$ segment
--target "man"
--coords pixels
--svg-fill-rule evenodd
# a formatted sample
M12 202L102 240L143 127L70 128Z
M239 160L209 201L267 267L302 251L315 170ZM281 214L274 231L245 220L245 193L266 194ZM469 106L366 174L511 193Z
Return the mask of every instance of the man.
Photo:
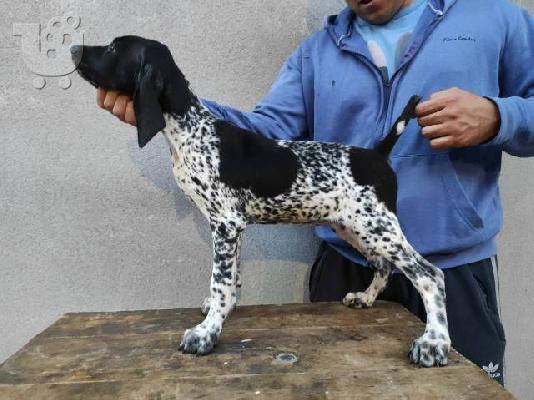
M498 297L495 282L496 253L495 238L501 227L502 213L497 182L500 170L502 151L519 156L534 155L534 22L527 12L503 0L348 0L348 7L338 15L329 18L325 29L312 35L287 60L271 90L252 112L243 112L208 101L203 102L217 117L272 138L287 139L307 139L348 144L372 148L385 136L388 128L410 96L417 93L425 99L418 107L418 124L410 124L392 152L391 162L398 176L398 216L404 231L414 247L429 260L445 271L449 325L453 346L484 369L499 382L503 382L504 333L498 312ZM329 227L318 226L315 233L325 242L313 267L310 282L311 301L340 300L346 293L365 290L373 276L364 258L335 235ZM395 273L381 298L400 302L421 318L425 318L423 305L416 291L403 275ZM124 121L135 124L131 99L118 93L98 90L97 102Z

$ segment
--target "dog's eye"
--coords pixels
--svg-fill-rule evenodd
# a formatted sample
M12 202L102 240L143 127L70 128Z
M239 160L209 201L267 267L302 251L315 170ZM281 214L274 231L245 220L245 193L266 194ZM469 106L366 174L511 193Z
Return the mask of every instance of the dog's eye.
M111 52L115 51L115 42L112 42L108 47L108 51L113 51Z

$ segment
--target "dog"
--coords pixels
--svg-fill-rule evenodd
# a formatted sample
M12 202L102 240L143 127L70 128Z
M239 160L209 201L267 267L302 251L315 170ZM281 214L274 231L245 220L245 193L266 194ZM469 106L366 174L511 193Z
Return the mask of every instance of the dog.
M426 367L447 365L450 346L443 272L427 261L413 249L403 234L396 216L396 176L388 162L388 155L412 117L419 98L412 98L384 141L374 151L338 144L307 141L274 141L216 119L190 90L189 84L175 62L168 48L159 42L135 36L122 36L103 46L72 46L71 51L81 77L96 87L121 91L133 97L139 147L145 146L158 132L162 132L169 144L176 182L209 221L213 240L213 269L211 279L211 296L203 303L204 321L184 333L180 348L183 353L202 355L211 352L221 336L223 323L236 304L236 289L240 281L238 266L239 251L242 233L248 224L293 223L314 223L329 224L336 233L366 257L374 269L374 278L366 292L348 293L342 302L349 307L370 307L386 285L393 268L397 268L408 277L422 297L428 315L424 335L414 340L409 352L411 362Z

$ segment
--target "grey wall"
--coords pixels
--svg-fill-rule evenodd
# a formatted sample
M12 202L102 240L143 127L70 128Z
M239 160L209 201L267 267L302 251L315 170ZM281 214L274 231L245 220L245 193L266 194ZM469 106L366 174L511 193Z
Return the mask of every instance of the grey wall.
M124 125L94 106L94 90L75 76L68 91L58 87L56 78L49 78L42 91L32 88L33 77L21 58L20 39L12 36L13 22L46 22L52 17L72 10L81 16L86 43L101 43L123 34L138 34L167 42L197 93L241 108L249 108L268 89L284 59L310 31L322 25L323 16L342 7L343 0L294 0L287 2L271 0L186 0L169 2L52 0L15 2L0 0L0 97L0 123L2 140L0 150L0 360L5 359L64 312L198 306L208 291L211 252L208 231L200 214L188 204L173 182L167 150L161 137L142 150L137 149L134 129ZM527 399L534 389L528 378L534 369L532 336L534 303L530 284L534 276L529 261L534 255L529 232L534 221L532 160L508 159L505 163L502 185L505 209L505 228L500 240L502 310L508 336L507 366L509 387L520 397ZM317 246L307 227L253 227L247 231L243 250L244 272L243 303L301 302L306 299L307 270ZM530 0L522 3L532 7L534 1Z

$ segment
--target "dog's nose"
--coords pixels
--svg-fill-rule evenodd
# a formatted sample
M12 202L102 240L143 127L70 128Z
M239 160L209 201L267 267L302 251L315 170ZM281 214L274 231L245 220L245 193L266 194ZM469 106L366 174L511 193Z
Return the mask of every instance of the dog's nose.
M71 55L72 59L75 63L77 63L81 60L83 52L83 46L79 45L72 45L70 48Z

